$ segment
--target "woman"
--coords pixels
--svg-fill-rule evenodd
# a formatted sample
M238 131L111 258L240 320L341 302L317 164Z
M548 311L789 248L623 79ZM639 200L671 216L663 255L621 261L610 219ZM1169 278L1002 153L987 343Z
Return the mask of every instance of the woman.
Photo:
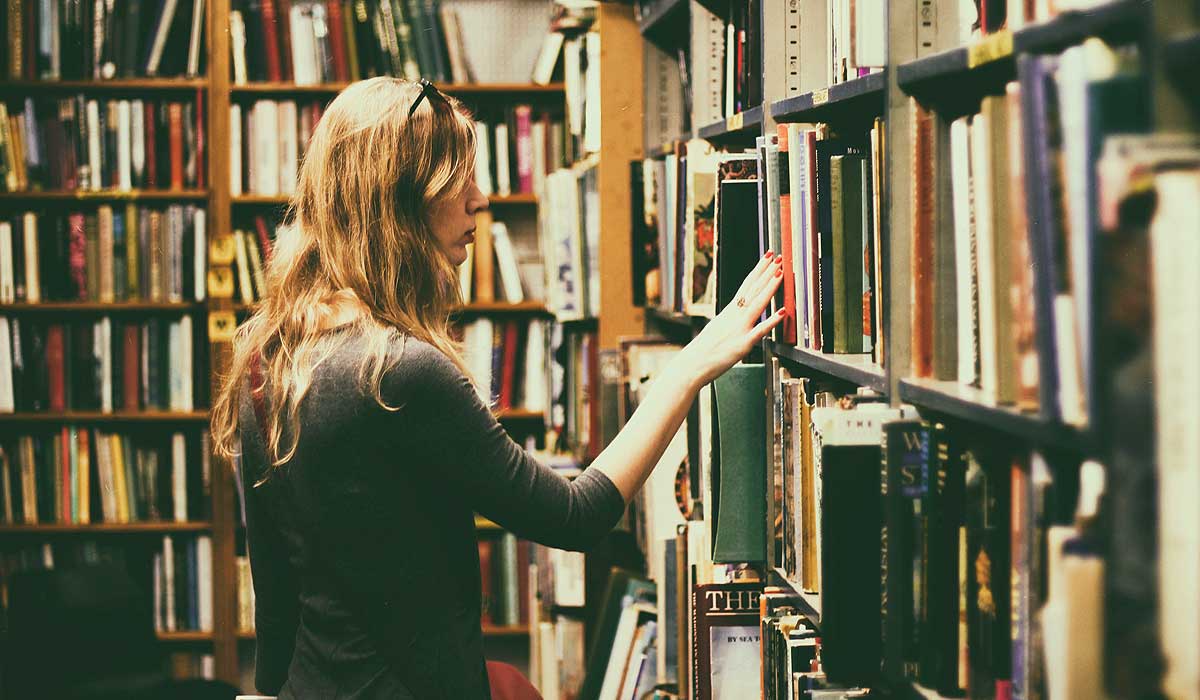
M490 518L518 536L554 547L583 550L595 543L615 524L678 428L699 388L736 362L783 317L758 321L782 275L779 257L768 254L744 282L739 298L685 348L610 446L573 483L537 463L511 441L476 394L449 331L448 312L459 300L456 266L465 262L476 216L488 203L474 183L474 125L461 104L427 84L379 77L351 85L330 104L312 137L291 205L296 225L276 244L263 305L242 327L234 344L232 371L213 409L214 443L226 454L242 452L249 546L256 595L257 687L282 698L487 699L488 685L482 651L479 568L473 512Z

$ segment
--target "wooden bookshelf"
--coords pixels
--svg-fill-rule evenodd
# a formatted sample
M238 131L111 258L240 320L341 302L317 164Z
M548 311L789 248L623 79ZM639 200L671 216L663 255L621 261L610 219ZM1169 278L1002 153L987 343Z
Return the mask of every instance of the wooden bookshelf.
M164 521L142 521L126 523L114 523L102 522L87 524L63 524L59 523L15 524L0 525L0 535L72 535L151 534L202 532L212 531L212 523L207 521L190 521L186 522Z
M486 625L482 627L483 636L492 638L505 637L519 637L528 636L529 632L528 626L524 625L506 626Z
M205 308L203 302L170 302L130 301L124 302L54 301L50 302L0 304L0 314L106 314L145 313L176 313L181 314L198 311Z
M799 348L775 341L767 341L767 346L774 355L788 362L818 373L855 385L869 388L884 396L888 395L889 387L887 374L874 362L869 354L850 354L824 353Z
M286 195L266 195L244 194L231 197L231 204L241 206L283 206L288 204L290 198ZM537 205L538 201L535 193L514 193L507 195L489 195L489 206L504 206Z
M140 423L144 424L167 423L184 423L207 422L209 418L208 410L182 411L154 411L115 411L111 413L92 411L71 411L0 413L0 424L61 424L76 423L99 424Z
M466 316L471 315L550 315L549 311L543 302L539 301L511 302L469 302L454 309L451 314ZM252 312L258 304L247 304L239 302L233 304L233 309L239 313L245 313Z
M7 94L37 94L67 92L77 92L96 93L100 92L119 93L141 93L159 91L171 92L190 91L209 88L209 81L205 78L127 78L107 80L63 80L53 81L31 80L8 80L0 81L0 92Z
M155 189L123 190L106 189L100 190L0 192L0 205L11 202L23 204L36 203L135 201L158 202L187 201L205 201L209 196L209 191L205 189Z
M156 632L156 636L160 641L167 642L194 643L207 643L212 642L216 639L214 633L210 631L192 631L175 631L171 632L161 631Z
M551 83L544 85L532 83L498 83L454 84L437 84L441 91L459 97L540 95L552 95L564 93L565 88L563 83ZM230 86L231 93L236 96L294 96L301 95L332 96L349 86L350 82L325 83L314 85L299 85L289 82L253 82L245 84L234 84Z

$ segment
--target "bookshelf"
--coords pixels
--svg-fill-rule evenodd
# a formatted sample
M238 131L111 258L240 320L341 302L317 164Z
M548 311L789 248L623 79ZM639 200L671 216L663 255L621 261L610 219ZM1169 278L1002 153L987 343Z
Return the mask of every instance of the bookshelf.
M1157 137L1172 133L1194 137L1200 129L1200 96L1193 74L1200 52L1200 14L1192 3L1176 1L1152 3L1122 0L1095 3L1041 20L1026 19L1014 29L1001 29L967 40L954 36L955 10L951 3L924 3L914 0L887 3L886 54L881 70L830 84L825 80L800 90L783 75L788 58L785 37L798 37L800 61L805 61L805 42L827 48L823 25L825 9L835 3L802 2L796 3L761 3L763 101L721 121L697 124L664 143L647 144L644 159L670 159L680 153L678 142L693 138L705 139L716 148L735 153L759 136L772 136L780 124L824 124L835 137L869 130L877 118L883 127L880 214L882 268L876 281L885 300L880 325L886 336L885 352L878 356L821 352L771 338L762 343L761 356L791 373L841 397L866 389L881 410L919 410L919 417L951 435L984 463L993 458L988 451L1002 455L997 463L989 463L984 471L1000 475L1006 485L1010 468L1027 480L1040 478L1029 460L1043 459L1055 486L1067 491L1055 523L1068 523L1080 477L1079 466L1090 459L1102 463L1110 475L1109 489L1138 489L1120 450L1151 449L1148 453L1138 452L1142 464L1154 462L1152 447L1145 448L1144 435L1157 431L1160 441L1168 428L1140 414L1151 409L1150 399L1125 412L1107 398L1083 421L1061 417L1039 400L1033 406L998 397L996 390L962 383L939 369L934 377L920 370L914 331L917 323L929 323L910 296L918 274L913 253L913 231L922 215L913 199L914 168L922 164L913 152L914 128L911 97L931 116L934 175L931 198L935 213L932 245L941 245L942 226L949 226L952 191L950 155L951 124L956 120L978 114L1021 75L1019 68L1035 57L1053 57L1098 37L1118 55L1114 76L1135 75L1147 83L1144 101L1127 100L1120 105L1149 115L1149 133ZM699 7L721 14L725 3L648 1L640 2L642 38L674 59L674 49L687 46L691 16ZM778 543L768 533L763 583L790 591L801 614L823 633L827 622L818 596L796 583L776 560ZM676 344L688 341L702 326L703 320L671 309L645 308L646 333ZM888 697L937 699L958 695L891 674L873 685ZM1148 510L1133 518L1127 509L1106 516L1130 519L1125 526L1143 532L1157 528L1158 536L1173 537L1165 509L1157 523L1148 521ZM1101 304L1109 284L1117 284L1102 258L1092 267L1097 278L1088 303L1096 316L1106 312ZM1098 325L1087 360L1108 370L1106 354L1117 345ZM768 471L765 532L772 533L782 515L770 493L779 485ZM910 20L924 12L938 13L934 32L918 37L919 23ZM785 4L800 8L799 33L784 29ZM1163 675L1164 688L1193 676L1190 664L1181 662L1186 669ZM947 312L945 280L934 282L934 309ZM777 410L775 378L768 372L768 411ZM1103 552L1114 563L1135 555L1132 541L1129 551ZM1193 173L1197 167L1194 153L1180 151L1177 157ZM1021 141L1022 148L1005 154L1026 163L1031 145ZM1018 622L1037 612L1036 608L1019 608L1014 600L1013 616ZM1137 697L1127 684L1119 689L1105 688L1111 697ZM771 450L773 425L769 416L763 436ZM1109 231L1097 229L1097 248L1103 249ZM998 331L1002 341L1020 330L1003 326ZM646 124L669 122L651 110ZM1007 533L1007 511L1002 518L1003 537L1018 537L1018 532ZM1012 177L1014 182L1036 182L1036 177L1027 174ZM1188 421L1196 421L1193 408L1171 408L1170 413L1187 410ZM1147 380L1138 386L1151 393L1160 392ZM1103 379L1096 385L1084 384L1086 394L1105 385ZM1154 498L1153 489L1141 489L1138 498ZM1076 689L1078 696L1098 696L1098 692ZM656 76L655 89L663 90L664 80ZM943 331L934 317L934 338ZM1007 621L1002 647L1009 645ZM795 207L796 186L792 183L790 194ZM1160 448L1159 459L1172 458ZM1039 351L1047 337L1040 335ZM1136 545L1147 544L1143 535ZM1030 585L1023 575L1021 585Z

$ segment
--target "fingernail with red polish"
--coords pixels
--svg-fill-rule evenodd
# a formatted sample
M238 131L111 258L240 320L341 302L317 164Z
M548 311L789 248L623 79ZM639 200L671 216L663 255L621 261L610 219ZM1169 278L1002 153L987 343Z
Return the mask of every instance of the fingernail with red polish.
M764 257L768 259L773 258L771 257L775 254L772 251L768 250L765 255Z
M775 276L779 277L782 276L783 272L782 268L780 268L776 270Z

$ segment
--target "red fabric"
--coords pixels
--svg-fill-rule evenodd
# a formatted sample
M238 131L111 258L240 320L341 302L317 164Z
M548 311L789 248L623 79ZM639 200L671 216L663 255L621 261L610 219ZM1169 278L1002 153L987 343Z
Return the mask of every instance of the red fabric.
M509 664L493 661L487 661L486 663L492 700L544 700L539 692L516 668Z

